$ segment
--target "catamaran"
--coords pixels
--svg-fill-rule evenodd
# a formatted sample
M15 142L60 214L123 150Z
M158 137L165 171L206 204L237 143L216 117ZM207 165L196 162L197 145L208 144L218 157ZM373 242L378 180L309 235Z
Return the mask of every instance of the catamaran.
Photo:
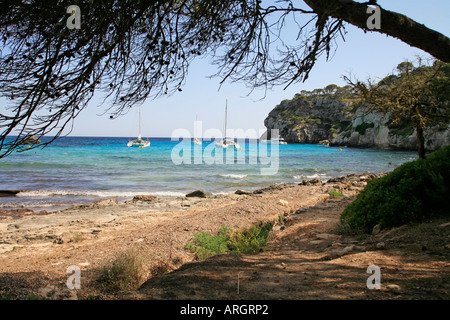
M148 140L143 140L141 136L141 108L139 108L139 134L137 139L135 140L129 141L127 144L128 147L138 147L142 148L150 146L150 141Z
M220 142L216 142L215 145L218 148L232 148L241 149L240 145L230 138L227 138L226 134L227 124L227 102L226 100L225 112L224 131L225 138L221 141Z

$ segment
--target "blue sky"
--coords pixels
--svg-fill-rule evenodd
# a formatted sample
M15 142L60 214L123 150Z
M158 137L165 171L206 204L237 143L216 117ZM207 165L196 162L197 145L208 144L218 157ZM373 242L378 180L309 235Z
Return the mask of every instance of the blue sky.
M407 60L414 60L417 54L425 58L430 56L419 49L411 47L399 40L376 33L366 33L348 24L345 41L340 40L335 54L330 61L321 60L317 62L308 80L303 83L295 83L285 90L280 86L266 92L263 100L264 92L256 90L248 97L249 89L240 83L226 83L219 89L220 78L207 78L216 72L216 68L205 59L199 60L192 64L183 91L168 97L146 101L142 106L142 136L147 137L170 137L174 130L183 128L192 132L196 115L203 123L203 131L213 128L222 129L225 101L228 100L228 129L264 130L264 120L272 109L284 99L289 99L302 90L311 90L324 87L329 84L346 85L342 77L350 72L359 79L383 77L394 69L398 63ZM71 136L112 136L133 137L137 136L138 107L115 120L110 120L108 114L99 117L108 106L97 106L100 100L93 101L89 108L83 111L75 121ZM385 9L401 13L447 36L450 36L450 0L378 0L379 4Z

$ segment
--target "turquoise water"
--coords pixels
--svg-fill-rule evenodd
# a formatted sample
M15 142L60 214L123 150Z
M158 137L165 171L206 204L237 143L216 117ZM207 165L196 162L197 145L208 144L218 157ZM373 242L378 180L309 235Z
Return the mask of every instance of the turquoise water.
M238 141L243 150L224 149L216 149L213 142L206 141L200 146L187 142L158 138L151 139L151 146L146 148L126 147L128 138L70 137L61 137L44 149L33 149L26 152L12 154L0 160L0 190L25 190L14 197L0 197L0 208L16 208L22 206L45 210L69 206L74 204L87 203L104 198L130 199L137 194L151 194L159 196L179 196L198 189L213 193L232 193L238 189L253 190L275 183L298 183L305 179L319 178L324 181L332 177L351 173L370 172L378 173L390 171L405 162L417 159L416 152L344 148L327 147L320 145L304 145L296 144L269 146L247 141Z

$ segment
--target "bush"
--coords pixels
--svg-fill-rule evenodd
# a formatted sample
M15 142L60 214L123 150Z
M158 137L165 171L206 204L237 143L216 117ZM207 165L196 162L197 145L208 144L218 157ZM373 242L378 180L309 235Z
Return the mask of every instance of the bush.
M420 159L402 165L384 177L369 181L366 187L358 196L354 202L347 206L341 216L341 224L347 225L354 230L361 230L368 233L379 223L382 228L395 227L412 222L421 222L426 221L436 216L449 214L447 201L450 197L450 145L431 154L425 159Z
M112 292L112 293L134 289L138 286L143 279L144 268L144 264L143 260L139 258L139 253L133 249L120 254L100 269L97 278L97 282L101 284L103 288L106 292Z
M265 224L260 226L253 226L248 230L244 232L237 232L229 239L228 244L232 252L236 253L251 254L257 253L261 251L265 250L269 234L272 229L272 226L269 222Z
M344 197L344 195L341 191L337 190L331 190L329 194L330 196L330 198L334 199L338 199Z
M228 253L229 251L228 245L227 243L229 239L231 234L231 230L226 227L222 227L216 235L212 235L206 232L202 232L194 234L194 240L186 245L187 250L188 249L196 255L197 259L201 260L205 259L214 255Z
M267 223L259 226L254 226L245 231L232 232L230 228L226 227L222 227L217 234L214 235L204 232L194 234L194 240L186 244L186 248L196 255L197 259L202 260L217 254L234 253L252 254L264 250L266 245L269 234L272 228L272 224Z

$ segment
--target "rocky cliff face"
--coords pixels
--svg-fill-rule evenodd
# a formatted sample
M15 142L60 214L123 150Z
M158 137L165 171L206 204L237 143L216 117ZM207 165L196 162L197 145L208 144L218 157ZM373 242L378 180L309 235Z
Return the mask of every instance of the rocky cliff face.
M417 142L416 129L411 124L395 125L390 123L389 114L373 113L368 112L366 108L358 108L353 116L351 126L346 130L330 141L330 145L341 146L389 149L410 150L417 150ZM450 144L450 125L446 128L436 126L427 129L424 134L425 142L425 150L432 151Z
M409 124L393 125L390 121L389 114L370 112L353 101L332 95L312 96L297 95L291 100L284 100L270 112L264 123L269 132L273 129L278 129L280 136L290 143L299 143L312 144L327 140L333 146L340 146L408 150L417 150L417 141L415 128ZM438 127L429 128L425 133L425 147L428 152L450 144L450 125L446 128Z
M316 143L323 140L330 140L335 135L351 124L351 112L350 104L327 97L306 97L298 95L292 100L284 100L275 108L270 112L264 123L269 133L271 129L278 129L280 136L290 143Z

